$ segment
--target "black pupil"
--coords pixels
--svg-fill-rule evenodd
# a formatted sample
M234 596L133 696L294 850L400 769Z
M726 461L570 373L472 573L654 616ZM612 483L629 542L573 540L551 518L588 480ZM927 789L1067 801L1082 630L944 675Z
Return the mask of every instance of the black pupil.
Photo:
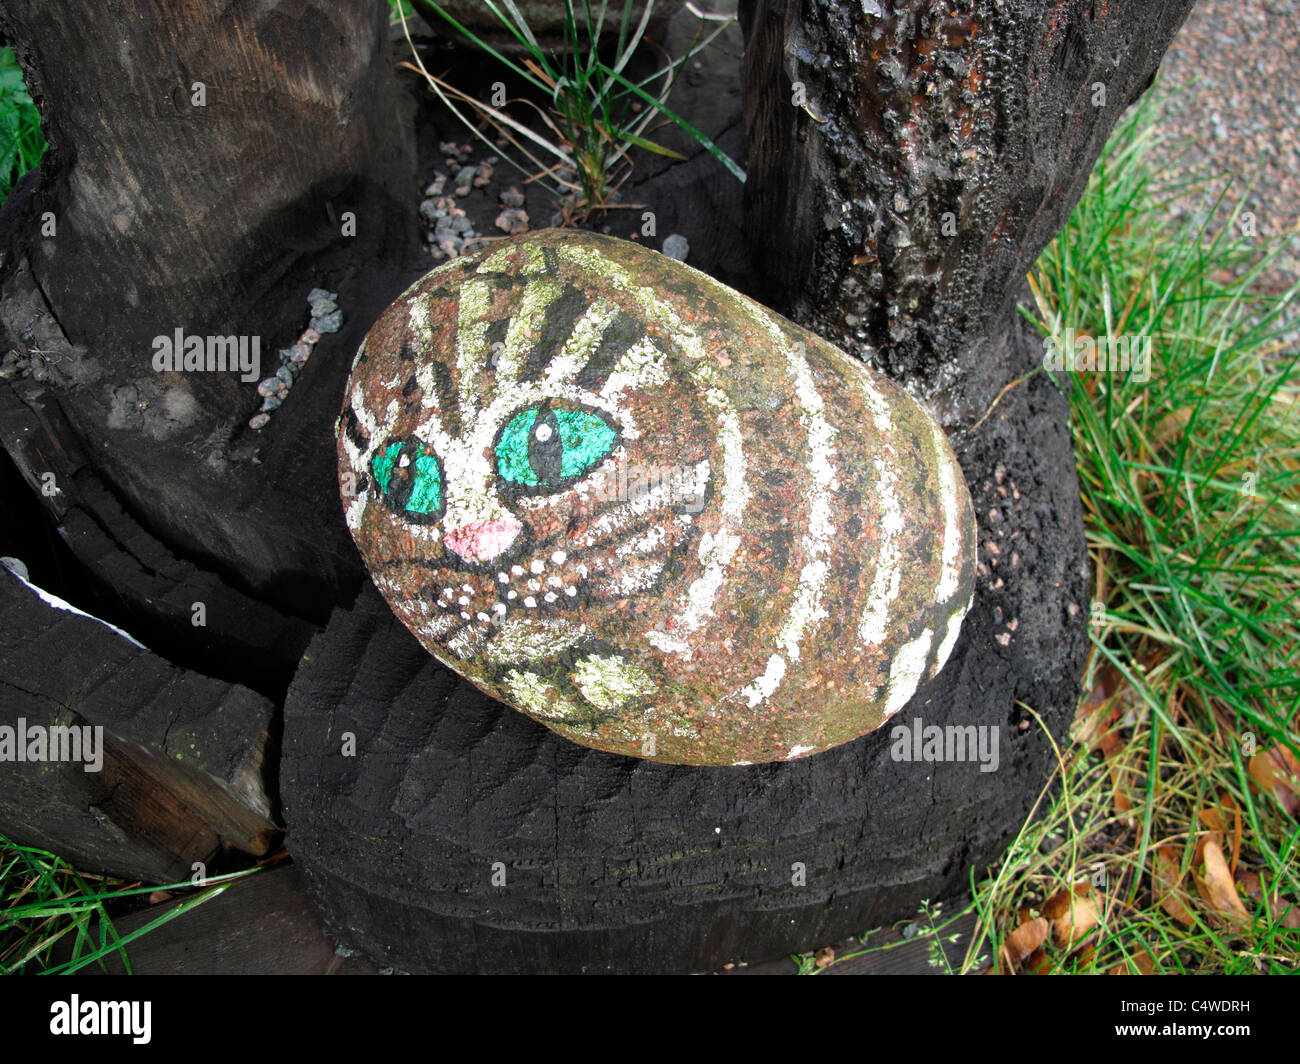
M546 484L554 483L562 479L563 443L560 436L559 423L549 407L540 410L531 429L528 448L529 461L540 483Z

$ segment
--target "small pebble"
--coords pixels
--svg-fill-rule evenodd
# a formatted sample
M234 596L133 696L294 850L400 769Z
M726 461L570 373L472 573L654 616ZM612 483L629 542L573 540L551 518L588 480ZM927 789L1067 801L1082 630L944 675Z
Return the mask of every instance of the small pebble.
M342 311L336 310L320 317L312 317L310 327L318 333L337 333L342 325Z
M285 387L291 387L294 381L294 375L292 370L287 366L281 366L276 371L275 375L278 380L283 383Z
M490 182L493 176L493 168L485 163L479 166L472 182L473 186L481 188L487 186Z
M263 397L274 395L279 390L281 382L275 377L271 377L263 380L258 384L257 389L258 394Z
M468 195L470 191L477 173L477 167L471 167L467 166L462 168L456 177L455 184L455 192L457 196L464 196Z
M457 160L462 162L469 156L469 145L458 145L452 142L441 142L439 145L439 152L443 155Z
M309 327L299 338L298 343L303 345L314 346L321 338L320 333L314 328Z
M437 220L445 214L445 210L439 207L436 200L428 198L420 202L419 213L426 224L431 225L435 224Z
M495 226L511 236L527 232L529 228L529 219L527 214L524 210L517 208L510 208L501 212L495 220Z
M282 400L275 396L266 396L263 401L261 411L268 412L275 410L282 404Z
M270 419L269 414L264 412L260 412L252 416L248 423L249 427L254 430L260 430L268 424Z
M525 203L525 197L521 190L516 186L511 186L500 193L499 200L502 206L509 208L522 208Z
M423 192L426 197L437 197L442 195L448 176L445 172L437 171L434 175L433 179Z
M685 261L689 254L689 243L684 236L674 233L665 238L662 247L663 254L679 261Z
M311 354L311 346L301 343L295 345L288 349L290 363L299 366L307 362Z

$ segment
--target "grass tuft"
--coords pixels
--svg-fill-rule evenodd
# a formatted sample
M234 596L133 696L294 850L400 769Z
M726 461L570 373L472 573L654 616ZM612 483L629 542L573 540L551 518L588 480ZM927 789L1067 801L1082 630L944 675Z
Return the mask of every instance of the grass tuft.
M46 851L21 845L0 837L0 974L71 974L95 966L107 971L105 961L115 953L128 974L132 969L126 946L164 924L224 892L233 881L259 871L265 864L221 876L207 877L199 887L188 881L160 886L143 886L77 871L68 862ZM113 922L112 912L122 909L122 903L158 892L184 892L184 900L128 934L120 935Z
M1297 645L1300 641L1300 349L1295 287L1273 294L1262 281L1296 233L1256 237L1206 179L1165 180L1171 149L1159 136L1160 99L1150 95L1118 124L1064 230L1041 255L1029 279L1036 307L1026 312L1048 344L1078 353L1150 349L1150 367L1131 361L1127 371L1083 369L1053 376L1068 393L1094 584L1086 690L1042 815L1025 825L997 868L971 890L981 923L967 959L990 951L999 970L1046 972L1290 972L1300 967L1300 821ZM1179 223L1171 207L1202 202L1209 193L1210 210Z
M565 49L553 53L542 46L514 0L484 0L487 9L521 51L518 60L497 49L448 13L436 0L419 0L420 8L445 21L461 37L483 53L517 84L545 102L544 106L523 95L494 105L464 92L428 70L407 34L414 62L398 66L418 72L455 117L491 150L495 147L481 127L491 127L503 146L506 162L568 204L573 221L609 207L618 188L631 172L629 153L633 147L681 160L684 156L647 138L651 121L659 119L675 123L743 183L745 172L706 136L668 108L666 102L685 63L726 29L732 18L699 13L700 26L686 54L645 77L631 77L633 61L650 42L645 35L655 4L647 0L637 20L633 0L611 6L608 0L566 0ZM606 26L617 23L616 43L607 61L600 52ZM526 110L531 123L518 118ZM705 34L707 22L717 23Z

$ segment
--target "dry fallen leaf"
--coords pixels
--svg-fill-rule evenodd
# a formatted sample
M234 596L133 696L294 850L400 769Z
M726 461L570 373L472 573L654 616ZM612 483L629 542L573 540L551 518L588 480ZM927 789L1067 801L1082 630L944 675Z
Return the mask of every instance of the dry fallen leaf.
M1235 874L1239 857L1243 831L1241 812L1234 798L1226 791L1221 797L1219 805L1205 808L1198 811L1198 817L1210 830L1208 837L1222 848L1228 836L1232 838L1232 854L1229 863L1230 870ZM1198 849L1198 861L1200 856Z
M1158 447L1163 447L1171 438L1180 441L1192 415L1193 409L1189 406L1176 409L1165 415L1157 425L1153 434L1154 443Z
M1152 888L1160 906L1167 914L1185 926L1194 926L1195 919L1188 904L1190 898L1181 885L1182 876L1179 855L1171 845L1157 848L1152 866Z
M833 948L829 947L824 947L817 951L814 960L815 965L819 970L827 967L834 963L835 959L835 952Z
M1211 838L1202 841L1200 849L1203 871L1194 871L1193 877L1203 899L1215 912L1230 924L1249 922L1249 916L1239 895L1220 845Z
M1046 939L1049 931L1049 924L1046 918L1040 917L1024 922L1008 935L1002 946L1002 955L1007 970L1015 970L1025 958L1039 948Z
M1156 971L1156 965L1155 958L1145 946L1141 946L1127 961L1118 964L1108 971L1108 975L1128 975L1132 974L1153 975Z
M1288 899L1283 898L1278 892L1272 891L1269 895L1270 910L1275 918L1281 913L1280 926L1291 930L1300 929L1300 908ZM1241 867L1234 873L1234 878L1242 893L1261 904L1264 899L1264 892L1268 884L1267 878L1249 869Z
M1061 890L1044 904L1044 915L1052 920L1053 939L1058 946L1068 951L1074 948L1100 921L1100 914L1097 905L1092 896L1092 884L1085 881L1074 887L1073 891Z
M1271 792L1288 814L1294 816L1300 813L1300 762L1286 746L1278 745L1269 750L1256 753L1248 762L1248 771L1255 783L1264 791Z

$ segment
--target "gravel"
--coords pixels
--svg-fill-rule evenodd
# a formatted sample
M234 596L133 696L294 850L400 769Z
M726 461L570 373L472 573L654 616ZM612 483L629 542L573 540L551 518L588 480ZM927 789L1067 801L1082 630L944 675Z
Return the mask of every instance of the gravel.
M1224 220L1244 195L1243 211L1253 212L1260 237L1275 237L1300 222L1300 0L1199 0L1167 53L1160 74L1161 85L1172 92L1162 126L1172 145L1190 145L1186 157L1170 167L1169 176L1187 175L1202 165L1235 178L1219 214ZM1300 277L1300 237L1292 234L1290 247L1264 280L1269 291L1280 292ZM1198 199L1185 204L1189 213L1206 210L1209 203ZM1224 183L1218 180L1205 195L1212 196Z

